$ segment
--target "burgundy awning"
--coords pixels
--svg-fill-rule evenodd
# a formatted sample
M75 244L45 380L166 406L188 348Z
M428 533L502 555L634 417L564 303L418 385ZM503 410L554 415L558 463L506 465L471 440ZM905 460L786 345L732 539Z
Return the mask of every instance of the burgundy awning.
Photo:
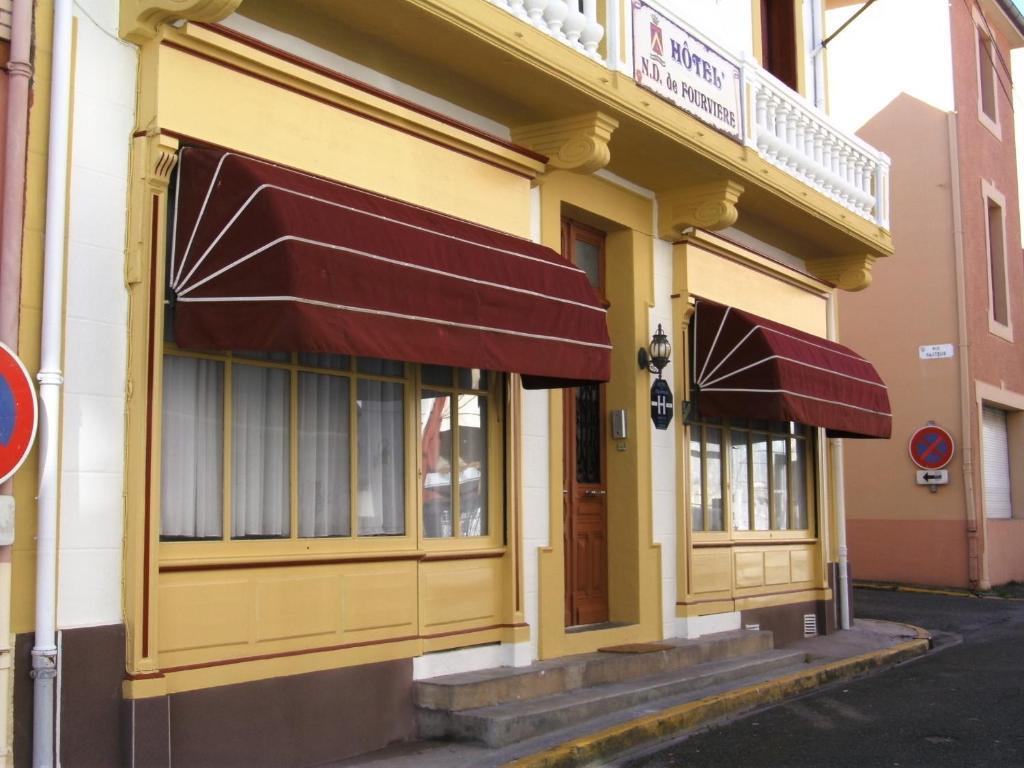
M891 415L887 388L872 365L847 347L732 307L698 298L693 321L694 353L694 377L697 387L696 407L702 416L792 421L826 428L831 436L887 438L891 435Z
M550 249L521 238L397 200L231 152L187 146L179 158L169 276L170 295L175 304L175 340L182 348L224 350L277 350L339 353L521 373L527 386L566 386L585 381L606 381L610 376L610 345L604 307L582 271Z

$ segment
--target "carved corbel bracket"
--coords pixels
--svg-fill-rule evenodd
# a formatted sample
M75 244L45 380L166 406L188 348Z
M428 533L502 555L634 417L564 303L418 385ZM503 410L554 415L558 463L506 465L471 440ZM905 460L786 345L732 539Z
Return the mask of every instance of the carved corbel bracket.
M853 292L862 290L870 285L872 278L872 267L878 257L870 254L853 254L808 260L807 265L810 271L816 276L834 284L840 289Z
M120 7L119 34L124 39L139 44L155 37L161 25L180 20L206 22L220 21L237 10L244 0L121 0Z
M513 142L547 156L549 168L587 174L603 168L610 160L609 142L612 134L618 126L618 121L600 111L559 120L519 127L512 130L511 137Z
M171 175L177 163L179 143L177 139L158 133L137 136L134 140L132 165L133 169L132 204L129 219L129 227L125 271L126 283L133 285L142 281L143 265L149 253L153 238L157 237L162 213L162 202L167 191Z
M737 203L744 190L743 186L731 180L721 180L675 189L658 194L658 226L659 238L675 241L687 227L695 227L707 230L719 230L733 225L738 219Z

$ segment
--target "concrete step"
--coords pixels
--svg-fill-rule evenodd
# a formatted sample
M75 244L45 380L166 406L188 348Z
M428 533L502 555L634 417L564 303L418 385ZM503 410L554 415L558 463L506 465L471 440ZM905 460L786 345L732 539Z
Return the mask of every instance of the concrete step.
M709 662L640 679L599 684L536 699L515 701L460 711L420 710L420 726L428 737L478 742L492 748L510 745L548 733L576 726L615 713L741 680L766 675L801 665L805 659L803 652L767 650L750 656Z
M682 669L710 661L739 657L762 652L773 647L772 633L765 631L736 630L708 635L692 640L674 638L658 642L666 649L644 653L597 652L540 662L524 668L505 667L450 675L417 682L415 688L415 701L419 710L455 712L509 702L535 699L600 684L639 679Z

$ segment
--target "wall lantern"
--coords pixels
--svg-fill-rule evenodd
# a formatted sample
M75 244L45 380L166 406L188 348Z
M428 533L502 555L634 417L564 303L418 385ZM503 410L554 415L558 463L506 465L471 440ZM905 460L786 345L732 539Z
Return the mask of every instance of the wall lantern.
M640 369L645 369L661 378L662 370L670 362L671 346L668 338L664 332L660 322L648 348L641 347L638 352L638 361Z

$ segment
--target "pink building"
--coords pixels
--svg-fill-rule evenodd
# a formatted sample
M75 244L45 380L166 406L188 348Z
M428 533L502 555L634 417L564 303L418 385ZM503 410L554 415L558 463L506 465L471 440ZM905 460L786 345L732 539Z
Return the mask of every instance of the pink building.
M1024 579L1024 263L1022 259L1010 62L1010 50L1024 46L1024 16L1012 0L983 0L979 2L829 3L828 26L830 33L851 21L827 46L833 113L892 158L895 257L877 265L874 284L868 290L840 297L841 341L869 355L889 385L894 417L892 438L888 443L844 441L849 557L854 578L978 588ZM955 441L952 460L924 479L910 456L912 434L931 423L946 429Z

